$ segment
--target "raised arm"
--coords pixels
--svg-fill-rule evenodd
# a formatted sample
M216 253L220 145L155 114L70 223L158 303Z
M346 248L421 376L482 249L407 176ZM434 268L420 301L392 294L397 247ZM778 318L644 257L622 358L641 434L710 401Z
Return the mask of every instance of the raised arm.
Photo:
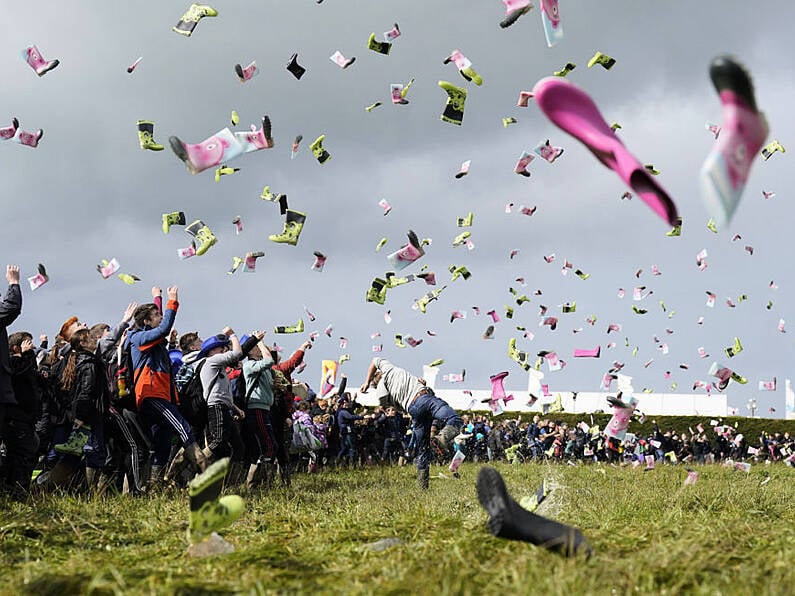
M372 359L367 372L365 380L360 389L360 392L365 393L369 388L374 376L377 369L375 362L375 359Z
M22 307L22 296L19 284L19 266L7 265L6 278L9 284L8 289L4 298L0 304L0 326L9 326L20 315Z

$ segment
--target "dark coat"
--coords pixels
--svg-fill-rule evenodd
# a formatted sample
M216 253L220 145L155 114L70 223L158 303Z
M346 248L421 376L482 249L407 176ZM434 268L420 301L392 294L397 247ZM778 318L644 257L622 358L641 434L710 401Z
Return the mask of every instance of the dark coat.
M9 351L7 327L12 324L21 313L22 303L22 296L19 284L10 284L5 297L0 304L0 404L16 404L11 378L12 374Z
M13 373L12 382L16 400L18 404L9 406L6 413L7 419L15 420L27 423L34 424L41 414L41 383L34 351L30 350L11 358L10 362Z
M81 350L76 355L74 383L72 390L73 417L85 421L97 421L107 411L109 403L109 388L104 366L100 356Z

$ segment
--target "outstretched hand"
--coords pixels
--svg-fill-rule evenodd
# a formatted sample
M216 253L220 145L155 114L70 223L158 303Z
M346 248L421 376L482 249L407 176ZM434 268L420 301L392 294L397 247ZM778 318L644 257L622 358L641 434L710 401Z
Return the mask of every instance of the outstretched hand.
M128 304L128 305L124 313L122 321L128 323L133 319L134 313L138 306L137 302L132 302Z
M20 279L19 274L19 267L15 265L7 265L6 274L6 278L9 284L18 284Z

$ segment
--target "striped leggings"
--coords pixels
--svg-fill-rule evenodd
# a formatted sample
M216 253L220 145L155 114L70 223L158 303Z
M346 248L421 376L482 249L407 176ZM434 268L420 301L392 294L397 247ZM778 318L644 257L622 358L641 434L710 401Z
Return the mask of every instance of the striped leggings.
M244 457L244 448L240 430L228 406L221 404L208 405L207 414L208 421L206 430L207 438L207 449L211 452L213 460L229 456L236 461L242 461Z
M248 463L255 464L262 458L273 458L275 454L275 450L276 440L274 434L270 413L267 409L247 409L245 423L246 436L248 451Z
M139 411L146 423L150 426L154 452L152 463L154 465L164 466L168 461L171 445L171 439L174 433L178 435L181 445L185 447L195 442L195 439L190 424L184 419L175 405L165 399L159 398L144 398L140 406Z

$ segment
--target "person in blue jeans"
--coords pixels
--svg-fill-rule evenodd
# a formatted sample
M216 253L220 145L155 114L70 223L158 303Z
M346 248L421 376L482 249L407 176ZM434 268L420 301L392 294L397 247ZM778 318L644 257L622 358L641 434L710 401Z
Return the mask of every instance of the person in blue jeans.
M463 421L456 411L443 400L437 397L431 388L427 387L424 380L382 358L376 357L370 363L361 391L366 392L372 386L376 386L376 394L382 406L398 405L412 417L412 433L418 449L417 460L418 482L421 489L427 489L429 484L429 472L431 456L430 445L430 430L434 419L442 421L445 425L436 437L440 447L448 453L451 449L454 437L459 434Z
M337 419L340 435L341 446L338 455L338 460L340 464L347 464L352 466L358 461L356 439L354 429L354 422L357 420L363 420L365 416L354 414L352 410L352 404L345 393L340 401Z

